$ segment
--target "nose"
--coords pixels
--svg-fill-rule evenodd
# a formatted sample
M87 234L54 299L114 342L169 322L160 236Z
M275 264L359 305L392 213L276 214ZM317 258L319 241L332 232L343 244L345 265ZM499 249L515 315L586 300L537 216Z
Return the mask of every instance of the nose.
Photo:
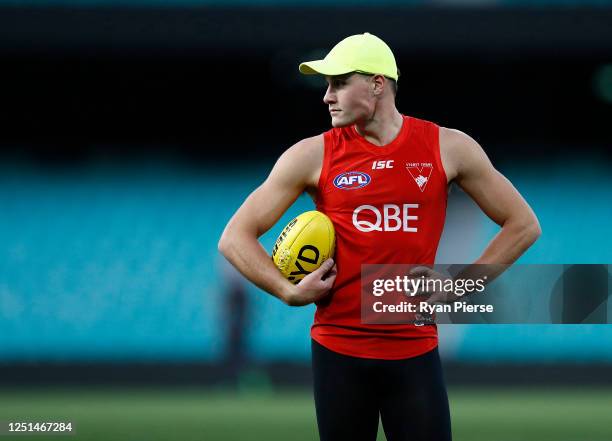
M324 103L328 105L336 103L336 96L334 90L333 92L330 85L328 85L326 92L323 99Z

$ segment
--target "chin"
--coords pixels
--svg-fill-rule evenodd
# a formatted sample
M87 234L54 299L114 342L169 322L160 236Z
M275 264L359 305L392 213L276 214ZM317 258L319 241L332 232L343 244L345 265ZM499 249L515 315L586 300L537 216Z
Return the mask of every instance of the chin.
M345 118L333 117L332 115L331 122L332 127L337 128L345 127L350 125L354 123L353 122Z

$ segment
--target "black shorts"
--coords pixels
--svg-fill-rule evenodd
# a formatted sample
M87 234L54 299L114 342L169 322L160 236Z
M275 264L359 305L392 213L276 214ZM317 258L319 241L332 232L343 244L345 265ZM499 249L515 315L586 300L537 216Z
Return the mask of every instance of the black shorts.
M437 348L420 356L408 359L394 360L370 359L347 356L332 351L312 340L312 360L314 380L314 394L320 441L376 441L380 416L387 441L451 441L451 430L448 400Z

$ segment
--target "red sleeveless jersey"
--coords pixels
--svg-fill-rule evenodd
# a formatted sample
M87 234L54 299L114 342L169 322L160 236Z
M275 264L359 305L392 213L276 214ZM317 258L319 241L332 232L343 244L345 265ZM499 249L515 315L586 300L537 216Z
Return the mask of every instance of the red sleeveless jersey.
M433 264L444 224L447 201L447 181L440 157L439 128L436 124L412 117L403 116L403 124L397 137L389 144L382 147L374 145L358 134L354 127L334 128L324 133L324 156L316 200L317 209L329 216L335 227L336 241L335 261L338 268L337 278L330 294L318 302L314 322L311 329L312 338L329 349L342 354L364 358L393 359L415 357L435 348L438 342L436 325L416 326L412 324L362 324L361 319L361 264Z

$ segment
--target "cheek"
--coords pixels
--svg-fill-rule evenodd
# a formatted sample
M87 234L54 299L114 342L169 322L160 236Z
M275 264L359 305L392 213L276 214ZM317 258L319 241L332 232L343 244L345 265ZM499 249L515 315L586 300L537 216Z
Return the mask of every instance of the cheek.
M339 103L343 109L350 110L356 112L367 109L369 106L369 102L366 96L360 93L348 93L341 96L339 96Z

